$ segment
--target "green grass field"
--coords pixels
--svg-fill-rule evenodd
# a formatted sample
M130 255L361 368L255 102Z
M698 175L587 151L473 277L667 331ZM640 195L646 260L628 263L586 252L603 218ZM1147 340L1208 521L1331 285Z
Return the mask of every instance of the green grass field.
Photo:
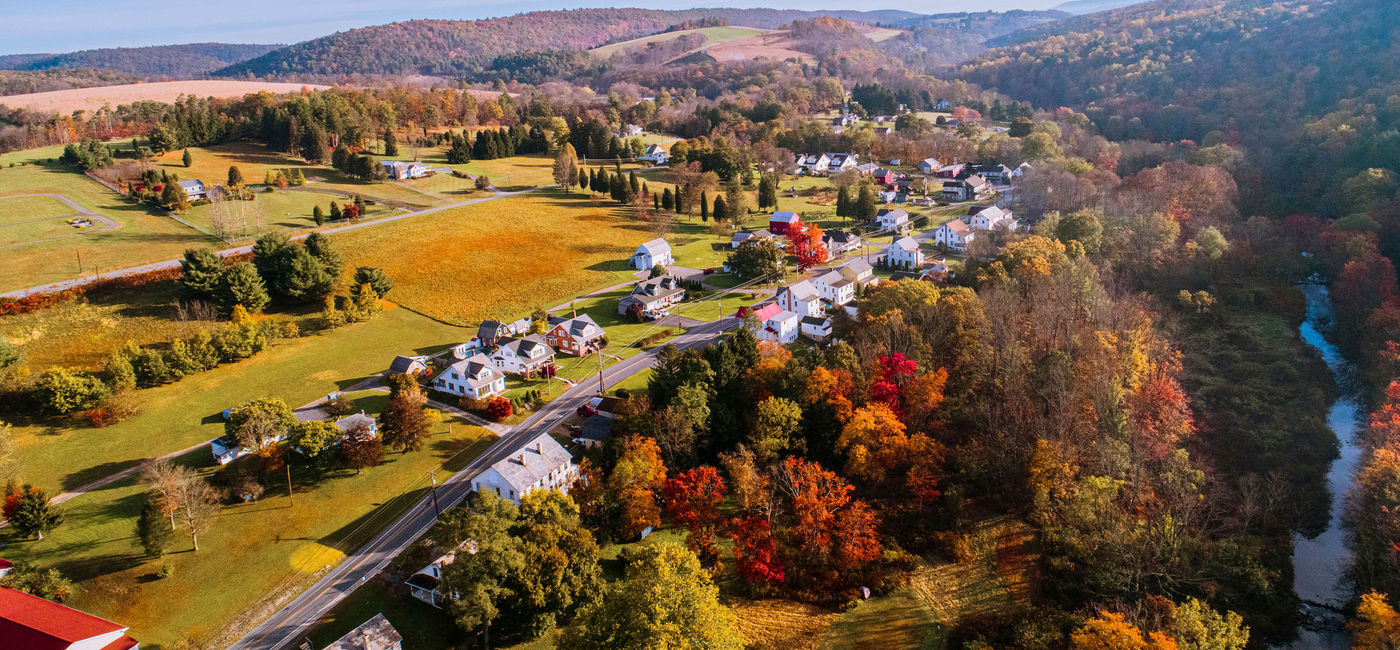
M589 51L595 56L605 59L623 51L646 46L647 44L671 41L686 35L698 33L706 36L704 46L740 39L762 33L762 30L744 27L729 26L682 30L652 35L602 46Z
M52 218L64 217L77 213L75 209L59 200L48 196L13 196L9 197L0 197L0 227L10 224Z
M256 215L262 226L260 233L281 230L289 232L305 231L316 227L313 216L313 209L319 205L325 215L329 215L329 203L336 202L342 207L350 203L350 198L341 194L309 190L288 189L268 192L258 191L254 200L237 206L246 209L250 215ZM213 231L214 225L215 208L211 203L193 206L179 217L206 231ZM361 219L368 220L397 213L396 209L381 205L367 205ZM254 233L245 239L255 239L258 233Z
M9 247L4 250L5 263L0 265L0 290L12 290L150 262L178 257L187 247L214 244L215 240L145 206L129 203L118 195L66 165L47 164L0 168L0 197L36 193L60 194L94 212L116 221L120 228L59 239ZM77 231L63 224L67 230L29 230L25 236L39 236L47 233L70 234ZM59 207L39 207L45 210L71 210L59 203ZM0 206L4 214L11 215L8 207ZM21 199L26 204L33 204L32 199Z

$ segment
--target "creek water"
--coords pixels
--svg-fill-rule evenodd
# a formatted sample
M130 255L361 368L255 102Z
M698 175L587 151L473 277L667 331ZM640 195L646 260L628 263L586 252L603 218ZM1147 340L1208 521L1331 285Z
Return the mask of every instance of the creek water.
M1297 641L1285 647L1301 649L1350 649L1350 639L1340 627L1343 621L1340 610L1352 596L1345 574L1352 555L1342 521L1346 495L1362 452L1356 436L1362 420L1361 406L1350 387L1351 365L1334 345L1325 339L1322 332L1329 329L1333 318L1332 304L1326 288L1318 283L1301 286L1307 302L1307 319L1300 327L1300 335L1306 343L1319 351L1337 383L1341 397L1330 407L1327 417L1328 426L1338 438L1340 454L1328 471L1327 483L1330 494L1329 520L1327 529L1315 537L1294 536L1294 588L1302 603L1303 617Z

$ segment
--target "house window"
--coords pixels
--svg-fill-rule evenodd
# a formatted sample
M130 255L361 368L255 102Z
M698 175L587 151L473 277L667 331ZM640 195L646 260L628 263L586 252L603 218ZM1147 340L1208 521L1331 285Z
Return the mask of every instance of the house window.
M498 485L497 487L496 485L495 490L497 496L500 496L501 492Z
M515 493L512 489L509 493L509 498L513 500L515 499Z
M450 377L453 379L459 379L458 373L454 371L450 373Z

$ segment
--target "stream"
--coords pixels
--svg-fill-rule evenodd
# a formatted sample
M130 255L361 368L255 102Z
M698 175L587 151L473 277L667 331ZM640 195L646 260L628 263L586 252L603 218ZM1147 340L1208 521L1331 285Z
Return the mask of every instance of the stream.
M1295 534L1294 547L1294 588L1301 601L1302 618L1298 640L1284 647L1302 649L1345 649L1350 647L1350 639L1342 628L1345 621L1340 611L1352 596L1344 575L1351 555L1342 521L1346 494L1352 482L1361 451L1356 436L1363 414L1345 379L1352 371L1350 364L1335 346L1324 338L1322 332L1330 328L1333 315L1331 301L1325 286L1311 282L1301 287L1307 301L1307 319L1300 327L1300 335L1306 343L1319 351L1333 375L1341 396L1330 408L1327 417L1328 426L1338 437L1340 455L1333 463L1327 475L1330 502L1328 528L1313 539Z

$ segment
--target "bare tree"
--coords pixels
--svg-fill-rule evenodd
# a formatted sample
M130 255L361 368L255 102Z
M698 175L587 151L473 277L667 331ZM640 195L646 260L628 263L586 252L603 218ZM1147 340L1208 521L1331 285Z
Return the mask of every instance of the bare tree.
M144 468L140 477L141 482L147 486L147 491L156 502L160 509L163 516L170 519L172 530L176 527L175 516L180 507L180 500L179 496L184 468L173 465L168 462L161 462Z
M194 551L198 552L198 535L206 531L218 512L221 493L195 472L187 468L180 467L181 473L180 488L178 494L181 517L191 538Z

